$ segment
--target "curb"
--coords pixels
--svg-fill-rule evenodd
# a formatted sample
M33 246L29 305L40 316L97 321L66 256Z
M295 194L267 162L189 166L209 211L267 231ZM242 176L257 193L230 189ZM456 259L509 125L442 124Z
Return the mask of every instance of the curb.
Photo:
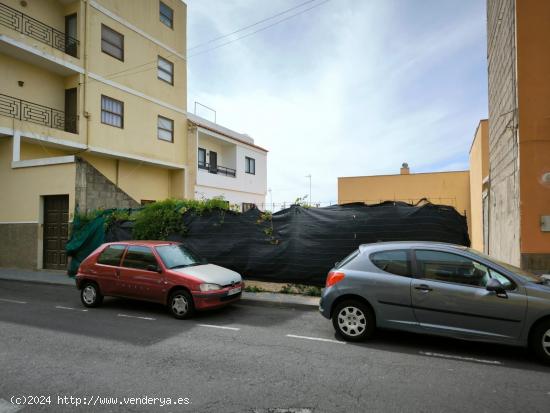
M313 310L318 308L318 302L301 302L299 301L305 297L298 296L289 296L285 294L269 293L250 293L246 291L242 293L241 300L235 304L242 304L254 306L261 306L285 308L290 308L308 310ZM0 281L7 281L28 284L35 284L73 288L77 287L75 283L71 284L67 282L61 282L54 280L29 280L12 278L0 276ZM274 297L267 297L256 294L270 294ZM307 297L308 301L313 301L311 297Z
M317 310L319 306L318 300L316 303L300 302L289 300L283 300L285 294L281 294L277 295L277 299L270 299L262 297L258 297L247 295L250 294L262 294L260 293L250 293L244 292L241 299L241 304L256 306L263 306L285 308L297 308L305 310Z
M57 286L75 288L76 286L76 281L72 284L59 282L58 281L36 280L29 280L12 278L4 277L0 276L0 281L7 281L19 283L34 284Z

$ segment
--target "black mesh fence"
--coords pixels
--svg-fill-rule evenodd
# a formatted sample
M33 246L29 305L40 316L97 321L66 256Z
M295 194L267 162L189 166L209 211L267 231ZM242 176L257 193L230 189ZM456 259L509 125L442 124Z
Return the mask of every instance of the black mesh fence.
M466 218L451 207L427 203L420 206L399 202L385 202L377 205L354 204L338 205L320 208L306 208L295 205L273 214L272 219L257 209L252 209L242 214L218 210L202 215L186 213L182 218L187 229L185 236L173 235L170 239L180 241L211 262L234 270L242 274L245 278L265 281L323 285L327 274L334 264L350 253L361 244L385 241L437 241L470 246ZM118 241L132 239L132 222L115 222L107 231L106 241Z

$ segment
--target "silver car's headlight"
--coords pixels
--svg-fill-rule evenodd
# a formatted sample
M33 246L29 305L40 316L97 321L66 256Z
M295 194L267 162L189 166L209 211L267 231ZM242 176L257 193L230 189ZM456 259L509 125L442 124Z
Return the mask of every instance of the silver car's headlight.
M219 290L223 287L219 286L221 285L209 283L203 283L205 284L200 284L200 290L204 292L209 291Z

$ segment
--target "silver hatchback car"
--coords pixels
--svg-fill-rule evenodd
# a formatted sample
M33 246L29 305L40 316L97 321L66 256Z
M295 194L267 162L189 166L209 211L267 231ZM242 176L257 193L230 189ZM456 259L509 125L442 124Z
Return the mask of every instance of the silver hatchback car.
M377 327L441 335L462 339L500 343L519 346L530 346L535 354L546 363L550 363L550 284L546 279L492 258L469 248L449 244L429 242L383 242L363 245L335 266L328 275L327 282L320 301L320 311L323 316L333 321L334 328L347 341L359 341L371 337Z

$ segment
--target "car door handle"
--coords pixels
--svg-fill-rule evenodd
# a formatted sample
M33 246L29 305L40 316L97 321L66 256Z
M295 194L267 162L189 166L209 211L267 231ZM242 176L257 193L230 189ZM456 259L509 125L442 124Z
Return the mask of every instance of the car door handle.
M426 292L432 291L432 288L425 284L420 284L422 285L415 285L414 288L421 291Z

